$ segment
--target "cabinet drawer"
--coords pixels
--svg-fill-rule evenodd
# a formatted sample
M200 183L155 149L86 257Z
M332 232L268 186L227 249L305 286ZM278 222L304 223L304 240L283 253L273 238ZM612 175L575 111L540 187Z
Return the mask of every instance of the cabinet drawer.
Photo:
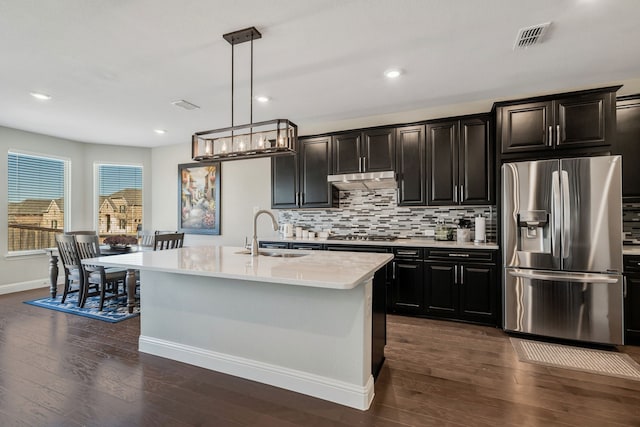
M288 243L286 242L259 242L259 248L276 249L288 249Z
M496 258L496 251L472 250L462 250L440 249L426 249L425 259L430 260L466 261L489 262L495 262Z
M394 253L395 257L399 258L412 259L423 259L423 248L394 248Z
M623 268L624 272L640 272L640 256L624 256L623 259Z
M291 249L313 250L321 250L323 249L323 245L319 243L291 243L290 246Z

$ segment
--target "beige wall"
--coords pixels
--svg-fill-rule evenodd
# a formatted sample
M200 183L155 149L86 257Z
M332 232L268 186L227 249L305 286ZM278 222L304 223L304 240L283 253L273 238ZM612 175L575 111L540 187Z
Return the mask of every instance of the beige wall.
M139 164L143 166L143 182L144 186L143 201L151 200L151 162L151 149L104 145L90 144L57 138L4 127L0 127L0 229L3 230L0 234L0 294L13 291L48 285L48 257L44 254L17 256L8 256L7 227L7 152L12 149L35 154L59 156L71 160L70 178L72 191L65 203L68 207L70 230L87 229L94 229L94 217L97 207L94 198L93 166L95 162L126 162L130 164ZM145 209L144 220L151 223L151 209Z
M226 161L221 162L221 235L217 236L186 234L185 244L190 245L214 244L219 245L243 246L245 237L251 238L253 212L253 208L271 209L270 158L259 158L255 159ZM169 230L176 229L178 225L178 163L192 163L190 143L154 148L152 152L152 162L154 166L152 175L153 187L152 195L153 229ZM265 217L260 217L257 234L261 237L268 237L277 235L270 227L270 221Z

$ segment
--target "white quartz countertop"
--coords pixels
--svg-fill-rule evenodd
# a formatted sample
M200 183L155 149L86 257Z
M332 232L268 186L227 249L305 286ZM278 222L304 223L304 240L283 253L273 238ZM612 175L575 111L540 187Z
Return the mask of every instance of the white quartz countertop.
M623 248L623 255L640 255L640 245L624 245Z
M138 252L82 260L83 263L132 269L243 280L334 289L353 289L394 258L391 254L379 253L355 253L345 256L343 252L264 249L263 252L279 252L305 254L305 256L287 258L262 255L254 257L242 252L246 252L245 248L237 247L203 246L193 246L170 250Z
M425 238L398 239L391 241L348 240L321 239L317 238L312 239L292 238L265 238L259 240L266 242L284 242L307 243L352 245L407 247L439 248L458 249L486 249L495 250L499 249L498 245L492 242L486 243L473 243L475 242L459 243L456 241L437 241L433 239Z

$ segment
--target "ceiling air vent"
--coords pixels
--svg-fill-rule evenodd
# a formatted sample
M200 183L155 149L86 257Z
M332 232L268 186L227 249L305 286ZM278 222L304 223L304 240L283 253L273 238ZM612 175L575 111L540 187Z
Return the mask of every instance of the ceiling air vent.
M546 23L519 29L516 40L514 46L514 50L519 49L525 49L541 42L542 38L546 32L551 23L550 21Z
M175 106L183 108L187 110L192 110L199 109L200 107L187 101L183 100L178 100L171 103Z

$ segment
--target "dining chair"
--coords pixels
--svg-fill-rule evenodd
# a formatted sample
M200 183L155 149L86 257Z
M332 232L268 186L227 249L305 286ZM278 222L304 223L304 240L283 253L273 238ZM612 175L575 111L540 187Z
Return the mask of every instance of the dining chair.
M126 295L126 287L125 283L126 275L126 269L105 267L103 266L82 264L84 272L84 280L83 289L79 306L84 307L87 298L91 296L100 296L99 310L102 311L106 299L121 297ZM71 236L75 238L78 255L81 260L100 256L100 245L98 235L81 235ZM120 285L122 285L122 292L120 292Z
M154 239L154 251L179 248L183 247L184 233L167 233L165 234L155 234Z
M55 237L56 243L58 250L59 256L62 262L65 277L64 282L64 288L61 302L64 303L69 293L78 293L78 306L80 303L84 280L84 273L76 247L75 239L73 235L59 233Z
M154 245L154 240L155 234L152 233L147 231L148 232L141 232L139 235L140 243L138 244L142 247L153 247Z

